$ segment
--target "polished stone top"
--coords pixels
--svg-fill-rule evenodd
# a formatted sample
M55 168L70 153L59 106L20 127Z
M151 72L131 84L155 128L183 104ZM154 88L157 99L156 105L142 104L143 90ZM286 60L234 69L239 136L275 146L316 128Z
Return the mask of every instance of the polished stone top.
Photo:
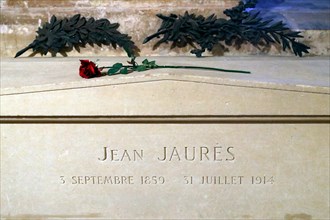
M107 76L90 79L84 79L79 76L79 58L35 58L1 59L1 80L0 109L1 116L61 116L65 115L88 116L175 116L179 115L192 116L210 115L214 116L247 115L315 115L330 115L329 59L322 57L308 57L304 58L290 57L255 57L207 57L199 59L194 57L148 57L149 60L155 60L160 65L171 65L200 66L251 71L251 74L233 73L191 69L156 69L143 72L136 72L126 75ZM126 62L127 57L99 57L98 66L110 66L117 62ZM140 57L136 61L141 63L144 58Z
M158 65L189 65L215 67L229 69L234 69L251 71L251 74L231 73L204 70L160 69L141 72L136 72L126 75L107 76L91 79L84 79L80 77L78 73L80 64L79 59L87 59L85 58L20 58L16 59L8 58L1 59L1 95L17 93L33 92L49 90L60 90L74 88L90 87L115 84L145 82L159 80L180 80L200 82L211 82L217 84L242 86L264 88L264 87L276 89L311 92L329 93L330 77L330 62L327 57L309 57L305 58L291 57L269 57L252 56L248 57L208 57L199 59L194 57L148 57L149 60L155 60ZM99 57L98 66L110 66L117 62L126 62L127 58L123 57ZM145 58L138 58L137 61L140 62Z

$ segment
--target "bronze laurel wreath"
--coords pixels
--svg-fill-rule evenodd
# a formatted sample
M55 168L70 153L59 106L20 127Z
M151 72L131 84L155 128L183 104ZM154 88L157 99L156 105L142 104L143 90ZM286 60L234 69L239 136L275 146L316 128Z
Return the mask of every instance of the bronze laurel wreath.
M272 20L265 20L259 16L259 12L246 11L249 8L255 8L258 0L248 0L245 4L241 0L238 5L230 9L225 10L224 13L230 19L217 18L214 14L206 18L201 15L190 14L187 12L183 15L172 14L168 16L160 14L156 15L163 21L157 32L148 37L143 41L146 43L155 38L163 37L154 45L155 50L160 44L165 43L172 42L171 48L178 47L185 47L189 44L195 48L190 51L199 58L205 50L212 51L214 45L219 44L224 41L226 45L231 45L235 43L248 42L256 46L261 43L272 44L281 44L284 51L288 48L292 50L295 55L301 56L308 51L309 47L297 41L297 38L302 38L299 31L291 31L282 21L276 22ZM196 48L196 44L200 47Z
M46 55L49 51L54 57L58 52L64 56L68 56L66 53L75 49L79 52L81 47L84 47L88 44L93 46L95 44L101 47L103 45L112 45L113 49L118 46L124 49L129 57L133 57L138 56L139 50L135 44L127 34L123 34L118 31L119 23L110 23L110 21L106 19L102 19L96 20L92 17L87 19L79 14L77 14L70 18L58 19L54 16L52 16L51 20L38 29L36 39L25 48L16 53L16 57L20 56L29 49L33 49L34 54L41 53L39 54Z
M178 47L185 47L189 44L195 48L190 52L199 57L207 50L212 51L213 47L218 44L225 46L220 42L224 42L226 45L239 44L243 42L248 42L256 46L262 43L271 44L280 44L285 52L287 48L292 50L295 55L301 56L308 51L309 47L304 44L297 41L297 38L303 38L299 31L292 31L281 21L265 20L259 16L259 12L255 13L247 10L256 6L258 0L249 0L244 4L241 0L238 5L230 9L225 10L224 14L228 16L228 20L212 15L206 18L201 15L190 14L187 12L183 15L177 15L173 14L166 16L160 14L156 15L163 21L158 31L145 39L144 44L155 38L163 37L155 44L154 49L163 43L173 42L171 48ZM49 52L54 56L59 53L67 57L67 53L75 49L79 52L81 47L85 47L88 44L94 46L111 45L115 50L117 46L122 47L130 58L138 56L140 51L139 49L127 34L123 34L118 31L119 23L112 23L106 19L100 19L96 20L92 17L88 19L78 14L70 18L57 19L54 15L51 20L38 29L36 39L25 48L16 53L16 58L31 48L33 51L32 56L38 53L45 55Z

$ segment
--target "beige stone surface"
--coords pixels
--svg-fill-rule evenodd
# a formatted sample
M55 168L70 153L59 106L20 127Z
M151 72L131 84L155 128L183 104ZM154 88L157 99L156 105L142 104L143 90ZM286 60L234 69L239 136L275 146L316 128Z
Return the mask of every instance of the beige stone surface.
M104 125L86 124L2 124L1 129L1 216L5 220L22 219L151 219L287 219L291 216L302 216L306 219L321 219L325 220L329 218L329 124L141 124L108 124ZM209 154L210 160L199 160L198 150L195 161L185 161L183 154L185 147L193 148L208 147L211 153L214 146L222 146L222 152L216 156L223 161L213 161L213 154ZM103 147L118 149L118 155L113 158L121 158L123 151L143 150L143 160L129 161L126 156L122 161L99 161L103 156ZM91 180L85 184L85 177L98 176L117 176L132 176L133 184L93 184ZM164 147L176 147L179 152L181 160L173 155L172 161L160 162L157 158L162 156ZM220 184L201 184L202 176L228 176L227 185L222 178ZM141 184L141 176L165 177L165 184ZM272 177L273 181L259 184L252 184L252 177L265 177L268 182ZM235 160L225 161L233 157L226 152L227 147L232 147L231 152L235 155ZM185 176L189 181L192 175L194 184L186 184ZM77 184L78 175L83 179ZM64 185L61 176L65 179ZM229 181L234 176L233 182Z
M199 59L192 57L147 57L164 65L194 65L249 70L252 74L226 73L209 71L164 69L85 80L78 75L79 58L37 58L1 59L0 121L1 153L1 218L5 220L102 219L261 219L265 220L320 219L329 219L329 169L330 123L329 59L325 57L312 57L300 59L295 57L210 57ZM98 57L100 66L127 61L124 57ZM205 178L213 182L204 185ZM166 148L166 160L162 162L164 155ZM119 175L120 183L115 182Z
M193 57L184 57L176 58L166 57L148 58L156 60L159 65L192 65L249 70L252 74L227 73L211 71L168 69L160 69L134 73L127 75L108 76L87 80L80 77L78 71L80 63L78 58L55 58L35 59L31 58L11 59L1 59L1 115L13 116L22 115L129 115L271 115L329 115L329 61L326 57L308 58L301 59L297 58L261 57L251 57L219 58L211 57L200 59ZM127 58L110 58L100 57L99 66L108 65L118 62L125 62ZM140 63L144 58L139 58Z

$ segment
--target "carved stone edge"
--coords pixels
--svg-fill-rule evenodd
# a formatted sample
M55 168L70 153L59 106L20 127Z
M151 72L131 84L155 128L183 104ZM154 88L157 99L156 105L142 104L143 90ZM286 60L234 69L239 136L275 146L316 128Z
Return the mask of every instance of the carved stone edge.
M182 116L178 115L172 116L168 115L158 116L148 115L150 116L0 116L0 124L330 124L330 115L297 115L293 116L289 115L246 115L242 116L232 115L226 115L224 116L220 115L216 116L204 115L197 116L193 115L189 116Z

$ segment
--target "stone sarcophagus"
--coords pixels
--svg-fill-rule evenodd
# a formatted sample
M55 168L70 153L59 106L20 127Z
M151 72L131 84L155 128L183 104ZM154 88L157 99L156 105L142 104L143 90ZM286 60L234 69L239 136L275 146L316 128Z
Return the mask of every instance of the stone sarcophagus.
M197 59L193 57L157 57L157 62L163 64L211 66L223 68L250 70L251 75L194 70L153 70L145 72L86 80L78 76L79 59L74 58L18 59L1 59L1 218L9 219L215 219L329 219L329 101L329 60L324 58L266 57L241 57ZM110 64L125 58L100 58L100 63Z

